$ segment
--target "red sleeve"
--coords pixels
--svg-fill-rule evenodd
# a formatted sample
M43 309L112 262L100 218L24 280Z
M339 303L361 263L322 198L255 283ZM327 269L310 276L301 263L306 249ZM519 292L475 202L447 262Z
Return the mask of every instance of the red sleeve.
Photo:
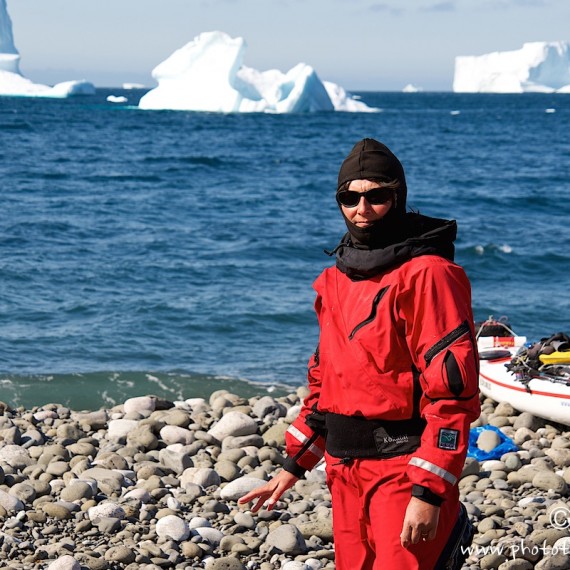
M480 414L478 383L478 358L472 317L470 284L462 268L454 264L442 261L426 266L414 275L402 296L403 301L401 309L406 322L408 345L415 365L419 372L423 393L420 413L427 423L420 446L414 453L408 465L407 473L413 484L420 485L443 498L457 482L463 468L467 451L470 425Z
M287 458L283 468L300 477L308 470L312 469L322 458L324 454L325 442L323 435L323 418L317 410L321 386L321 376L319 362L319 352L318 347L308 363L308 382L309 394L305 399L299 415L286 432L286 444ZM320 297L316 297L315 308L318 315L320 307Z

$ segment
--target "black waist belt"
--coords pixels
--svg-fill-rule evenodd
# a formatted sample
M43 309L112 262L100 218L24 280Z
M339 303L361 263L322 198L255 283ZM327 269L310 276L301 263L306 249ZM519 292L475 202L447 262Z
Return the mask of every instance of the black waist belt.
M427 422L420 418L390 421L386 420L372 420L357 416L347 416L328 412L325 417L327 431L326 442L326 450L330 455L340 458L388 458L411 453L420 446L421 437Z

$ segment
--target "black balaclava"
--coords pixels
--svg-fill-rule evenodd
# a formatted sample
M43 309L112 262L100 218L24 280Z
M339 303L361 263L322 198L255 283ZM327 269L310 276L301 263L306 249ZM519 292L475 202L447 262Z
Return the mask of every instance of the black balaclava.
M342 164L338 176L337 193L344 184L353 180L366 179L380 180L390 182L396 179L399 183L399 188L395 193L396 199L395 203L384 217L367 228L361 228L352 223L343 215L353 245L358 248L369 249L381 248L394 243L399 240L404 229L405 223L407 189L403 167L397 157L383 144L373 139L367 138L357 142Z

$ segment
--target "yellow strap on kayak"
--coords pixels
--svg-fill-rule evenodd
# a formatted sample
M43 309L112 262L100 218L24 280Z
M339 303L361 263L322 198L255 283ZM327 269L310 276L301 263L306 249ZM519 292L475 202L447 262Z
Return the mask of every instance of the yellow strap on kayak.
M570 351L566 351L562 352L560 351L556 351L550 354L543 354L539 355L539 359L542 363L546 365L559 364L570 364Z

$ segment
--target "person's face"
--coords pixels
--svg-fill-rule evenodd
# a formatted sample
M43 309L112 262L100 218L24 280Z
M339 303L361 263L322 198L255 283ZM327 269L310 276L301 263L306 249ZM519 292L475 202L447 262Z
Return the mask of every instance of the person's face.
M351 222L357 226L363 228L367 227L383 218L388 212L393 204L393 199L391 196L388 201L380 204L370 204L363 195L356 206L352 207L341 205L341 209L345 217ZM352 180L347 190L363 193L369 190L379 187L378 183L368 180Z

